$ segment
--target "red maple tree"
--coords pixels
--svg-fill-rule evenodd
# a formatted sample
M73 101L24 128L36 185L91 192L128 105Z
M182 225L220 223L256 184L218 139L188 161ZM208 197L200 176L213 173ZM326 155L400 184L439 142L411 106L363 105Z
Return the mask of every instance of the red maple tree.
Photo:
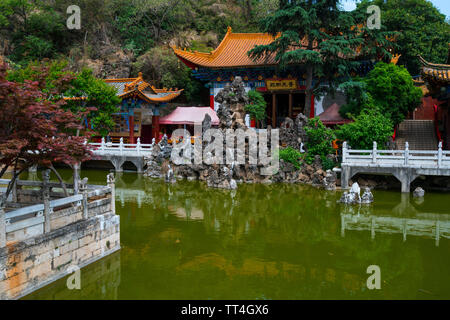
M85 118L85 113L75 114L61 107L65 103L63 99L56 100L52 98L58 89L53 92L43 93L41 89L45 85L39 81L20 83L8 81L6 77L8 68L7 64L1 64L0 70L0 179L5 174L8 168L12 168L14 173L6 192L0 196L0 207L4 206L15 181L22 172L35 165L46 167L54 170L53 163L60 162L73 166L75 164L91 159L92 154L89 145L84 142L93 134L82 127L80 119ZM65 81L70 81L69 77L61 80L61 86L65 86ZM41 79L46 79L44 74Z

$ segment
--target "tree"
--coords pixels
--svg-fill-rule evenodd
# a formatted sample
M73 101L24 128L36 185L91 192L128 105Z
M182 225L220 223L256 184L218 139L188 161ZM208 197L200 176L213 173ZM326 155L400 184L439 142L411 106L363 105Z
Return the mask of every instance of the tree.
M389 140L389 139L393 134L393 122L387 117L376 107L373 105L364 109L358 117L354 118L355 122L348 123L338 127L336 131L336 136L340 139L349 143L352 148L365 150L372 149L373 141L376 141L380 148L384 146Z
M77 74L75 79L71 82L71 86L64 94L70 97L85 97L85 100L72 100L67 103L67 106L74 112L84 112L88 111L87 117L93 130L102 136L107 136L114 124L112 114L118 112L118 106L122 100L117 95L117 90L110 86L100 79L95 78L92 74L92 71L88 69L83 69L81 73Z
M166 24L170 24L171 15L178 7L182 0L132 0L132 4L136 7L145 18L146 22L150 24L153 35L156 41L158 41L161 39L164 28Z
M112 114L118 111L117 107L121 101L116 94L116 89L108 85L103 81L94 77L89 69L85 69L80 73L74 73L69 70L67 61L63 60L44 60L40 62L35 61L31 63L25 68L9 71L8 76L9 80L23 83L27 80L37 81L40 86L41 91L46 94L48 99L53 100L57 100L63 97L84 97L83 100L76 99L70 100L61 107L70 110L75 113L83 112L88 112L87 117L95 131L105 137L114 124Z
M281 70L292 64L304 66L306 81L305 114L309 115L311 97L313 93L318 93L324 89L332 92L338 83L345 79L350 77L351 73L356 71L360 63L354 58L390 58L389 47L393 44L387 39L394 34L378 30L371 30L363 25L368 16L360 11L346 12L340 9L338 0L294 0L280 2L280 8L271 15L261 21L261 29L277 38L270 44L257 46L248 53L254 59L261 59L272 55ZM321 83L328 82L328 88L320 88ZM322 79L313 84L313 79Z
M367 85L362 78L356 77L352 79L341 84L339 88L345 92L346 98L346 104L341 106L339 112L343 117L348 118L359 115L361 111L369 102L369 100L373 102L372 97L367 92Z
M408 72L405 67L392 64L388 64L380 62L375 67L367 76L364 80L367 86L367 91L373 99L374 105L378 107L383 114L391 119L395 126L404 120L408 113L412 111L421 104L422 92L420 88L415 87L411 76Z
M51 169L57 173L53 166L53 162L62 162L69 165L73 165L90 159L92 155L89 145L83 143L88 136L89 132L83 131L83 135L76 135L77 130L84 130L80 125L80 118L84 118L85 114L75 114L61 107L65 102L60 99L56 101L49 101L46 94L41 91L42 83L27 81L23 83L14 82L6 80L7 68L6 64L1 64L0 70L0 179L5 174L8 168L13 168L13 176L5 192L0 196L0 207L4 206L15 181L22 172L35 165L43 166Z
M445 63L448 55L448 43L450 43L450 24L446 20L446 16L440 12L430 1L424 0L373 0L375 1L363 0L357 7L363 11L370 5L374 4L379 6L381 10L381 20L382 24L387 30L394 31L399 31L395 41L398 47L395 53L402 54L398 63L404 65L412 75L419 75L421 66L417 56L421 55L427 60L436 63Z

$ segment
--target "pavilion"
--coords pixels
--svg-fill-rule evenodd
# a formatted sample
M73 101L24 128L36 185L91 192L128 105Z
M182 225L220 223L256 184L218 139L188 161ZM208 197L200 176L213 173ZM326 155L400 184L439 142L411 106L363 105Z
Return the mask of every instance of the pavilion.
M160 109L163 108L170 102L179 96L183 90L162 88L164 89L158 89L144 80L140 72L137 78L106 79L105 82L109 85L117 89L117 94L122 100L120 107L120 112L113 115L115 126L109 134L110 138L114 141L123 138L124 142L129 143L135 143L137 138L140 138L142 143L151 143L153 137L158 141L160 136Z
M328 107L325 111L318 115L319 118L324 125L328 127L334 127L338 125L342 125L347 123L352 122L352 120L343 118L339 113L340 107L337 103L333 103L330 107Z

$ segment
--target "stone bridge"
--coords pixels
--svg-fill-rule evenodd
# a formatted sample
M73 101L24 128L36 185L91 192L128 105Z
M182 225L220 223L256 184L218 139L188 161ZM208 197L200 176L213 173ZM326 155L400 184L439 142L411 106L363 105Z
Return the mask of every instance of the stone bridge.
M145 165L144 157L150 155L154 144L141 144L139 137L136 144L123 144L123 138L120 139L120 143L106 143L103 137L101 143L90 143L90 145L94 147L93 152L98 159L97 160L109 161L114 167L116 172L123 172L123 164L128 161L135 165L138 173L143 173Z
M409 150L408 142L405 142L405 150L377 150L377 145L374 141L372 150L354 150L347 147L347 142L343 143L343 153L341 181L342 188L348 188L349 180L355 175L359 173L371 174L392 175L398 179L401 183L401 192L410 192L410 185L418 176L446 176L450 177L450 151L446 151L442 150L442 142L439 143L437 150Z

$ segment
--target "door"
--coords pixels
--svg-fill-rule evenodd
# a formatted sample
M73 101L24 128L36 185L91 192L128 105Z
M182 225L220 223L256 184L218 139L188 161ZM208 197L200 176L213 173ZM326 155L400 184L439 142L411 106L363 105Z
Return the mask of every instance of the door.
M141 143L145 144L149 144L152 143L152 125L142 125L141 128Z

